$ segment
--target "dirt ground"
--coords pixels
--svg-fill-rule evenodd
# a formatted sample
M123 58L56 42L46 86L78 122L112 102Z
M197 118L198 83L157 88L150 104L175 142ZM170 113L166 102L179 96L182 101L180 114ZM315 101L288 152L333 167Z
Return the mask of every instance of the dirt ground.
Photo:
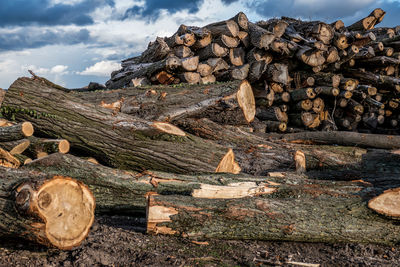
M0 240L0 266L301 266L300 263L317 264L321 266L400 266L400 246L392 247L373 245L351 244L294 243L284 242L240 241L208 240L204 243L195 244L190 240L178 237L164 236L153 236L144 234L145 224L144 218L137 218L122 216L102 216L97 219L89 236L81 246L71 251L61 251L54 249L50 249L22 240Z

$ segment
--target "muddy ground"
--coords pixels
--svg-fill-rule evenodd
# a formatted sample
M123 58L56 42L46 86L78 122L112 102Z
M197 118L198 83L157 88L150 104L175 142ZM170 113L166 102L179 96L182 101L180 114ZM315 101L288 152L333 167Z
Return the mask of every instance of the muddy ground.
M54 249L50 249L22 240L0 240L0 266L302 266L287 263L292 262L319 264L323 266L400 266L400 246L391 247L376 245L348 244L299 243L281 242L239 241L208 240L204 243L196 244L187 239L168 236L153 236L144 234L145 224L144 218L136 218L121 216L102 216L97 219L89 236L81 246L71 251L61 251Z

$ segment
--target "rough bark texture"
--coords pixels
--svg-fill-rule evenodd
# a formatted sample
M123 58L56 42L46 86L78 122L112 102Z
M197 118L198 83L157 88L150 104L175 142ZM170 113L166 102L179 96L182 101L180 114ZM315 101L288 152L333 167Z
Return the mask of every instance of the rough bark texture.
M86 152L109 165L122 168L129 168L138 170L149 169L155 169L176 172L199 172L204 171L213 172L228 149L213 144L192 136L183 136L167 133L172 125L164 124L154 123L123 114L116 114L110 110L84 103L57 89L45 86L39 81L26 78L20 78L10 88L4 103L9 108L15 110L15 116L17 120L25 120L30 121L39 129L39 133L50 137L68 139L73 149ZM33 117L23 112L17 112L22 108L29 110L35 110L36 114L46 114L45 118L39 116ZM23 91L23 97L19 93ZM29 99L28 104L25 99Z
M36 172L30 172L17 170L13 170L0 167L0 235L4 237L20 237L52 247L56 247L62 249L70 249L78 245L85 239L94 220L94 214L95 204L93 196L89 190L85 185L70 178L43 174ZM57 198L57 202L52 200Z
M291 176L285 176L276 184L271 184L267 186L277 190L257 194L251 197L232 199L214 199L180 195L153 195L149 196L147 215L149 233L175 234L196 239L209 238L234 239L247 239L312 242L327 242L331 243L342 242L376 243L393 245L399 241L399 235L400 227L390 219L384 218L368 208L366 202L376 194L379 188L366 185L361 182L343 182L321 181L302 179L297 183L293 181L289 182Z
M0 142L14 141L17 140L23 139L27 137L32 136L34 129L31 123L29 122L22 122L24 123L19 123L15 125L6 127L0 127ZM4 112L5 115L8 115L8 112ZM7 110L8 111L6 107L5 110Z

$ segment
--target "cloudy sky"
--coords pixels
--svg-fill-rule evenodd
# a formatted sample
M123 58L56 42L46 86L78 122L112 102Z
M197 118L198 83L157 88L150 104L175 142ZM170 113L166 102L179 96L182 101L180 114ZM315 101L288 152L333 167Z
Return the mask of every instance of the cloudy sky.
M31 69L37 74L69 88L77 88L85 86L91 81L103 83L109 78L111 72L119 68L121 60L141 53L146 47L149 41L154 40L156 36L168 36L174 33L180 24L202 26L212 22L229 18L241 11L245 12L252 22L273 17L286 16L311 20L335 21L340 18L348 25L366 15L377 6L388 12L381 26L394 26L400 24L400 0L279 0L170 0L166 1L148 0L0 0L0 88L7 88L19 76L28 76L27 70Z

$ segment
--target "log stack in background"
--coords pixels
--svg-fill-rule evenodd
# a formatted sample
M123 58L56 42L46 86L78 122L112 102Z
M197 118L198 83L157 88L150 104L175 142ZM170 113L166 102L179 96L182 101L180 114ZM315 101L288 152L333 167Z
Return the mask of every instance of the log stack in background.
M400 80L398 76L398 68L400 61L400 40L398 28L374 28L384 18L385 12L378 8L366 17L346 27L341 20L331 23L317 21L303 21L285 17L252 23L242 11L231 19L214 23L201 27L181 25L174 35L165 38L157 37L140 56L122 61L122 69L112 73L111 78L106 84L109 89L152 84L209 83L236 80L247 80L251 83L256 101L256 121L261 121L268 131L296 131L300 129L337 130L344 130L391 134L399 132L400 100Z

